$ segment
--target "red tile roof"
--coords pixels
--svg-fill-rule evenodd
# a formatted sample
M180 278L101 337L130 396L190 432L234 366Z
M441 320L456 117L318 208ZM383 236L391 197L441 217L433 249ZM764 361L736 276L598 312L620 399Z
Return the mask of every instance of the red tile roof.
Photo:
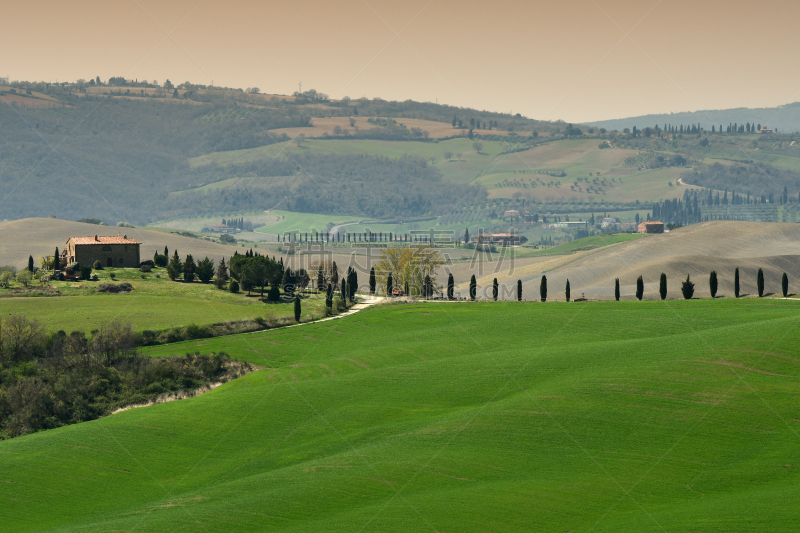
M76 245L99 244L141 244L134 239L129 239L126 235L122 237L114 236L99 236L77 237L71 237L67 242L71 241Z

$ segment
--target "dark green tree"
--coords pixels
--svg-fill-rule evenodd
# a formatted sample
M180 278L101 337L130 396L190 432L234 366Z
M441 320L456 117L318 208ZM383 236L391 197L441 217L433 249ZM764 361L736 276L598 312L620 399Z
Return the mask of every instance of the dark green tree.
M207 257L206 257L197 264L196 272L198 279L203 283L207 283L213 278L214 274L214 262Z
M464 239L464 243L466 244L469 243L470 237L469 230L467 229L469 228L465 229Z
M787 297L789 288L788 283L789 283L787 274L784 271L782 278L782 284L781 282L782 289L782 293L783 297Z
M517 297L518 301L522 301L522 290L523 288L521 279L518 279L517 286Z
M325 290L325 284L324 275L322 270L321 268L318 272L317 281L317 287L320 292L324 290Z
M644 284L642 276L639 276L637 280L636 293L636 298L641 301L643 297L644 289Z
M163 256L169 257L169 251L167 246L165 244L164 252Z
M328 284L326 292L326 307L330 308L332 307L333 297L333 288L331 284Z
M238 282L236 280L232 280L230 284L229 285L229 291L232 293L238 293L240 289Z
M452 273L451 272L448 276L447 289L447 299L451 301L454 297L454 278Z
M471 300L475 300L476 297L477 285L476 279L474 273L471 277L469 285L469 296Z
M540 282L540 298L542 302L546 302L547 296L547 279L545 275L543 275Z
M300 322L301 312L301 303L299 295L297 295L296 297L295 295L294 306L294 314L295 320L296 322Z
M409 294L409 286L408 282L405 282L404 289L404 293L407 297Z
M615 301L619 301L620 299L620 287L619 278L615 278Z
M386 286L387 292L387 296L392 296L393 290L394 289L393 284L393 277L391 271L388 275L387 280L387 288Z
M183 274L185 282L193 282L196 274L196 265L191 254L187 254L186 259L183 264Z
M183 264L180 259L176 250L174 254L170 260L167 266L167 271L168 275L173 282L180 276L183 271Z
M426 275L423 282L424 288L423 287L425 298L431 298L433 295L433 285L431 279L429 275Z
M662 273L660 277L659 292L661 300L665 300L667 295L667 278L665 273Z
M735 297L738 298L740 294L740 281L739 270L738 266L735 270L734 289Z
M372 267L370 271L369 284L370 295L374 295L375 294L376 286L376 280L374 267Z
M56 246L55 251L53 263L53 271L58 270L60 269L59 258L59 251L57 247Z
M568 279L567 278L565 290L566 301L569 302L570 302L570 283Z
M709 286L712 299L716 297L717 292L718 288L718 280L716 271L711 271L709 281Z
M34 270L34 261L32 256L29 256L27 269L29 270L27 271L33 272Z
M688 300L692 298L694 293L694 283L690 280L690 276L688 274L686 280L682 282L681 291L684 298Z
M291 296L294 294L295 288L295 278L290 267L286 267L284 271L281 283L284 294Z
M215 286L220 289L224 287L228 280L228 268L226 263L224 257L223 257L218 265L216 269Z
M346 279L343 278L340 284L340 292L341 298L345 304L346 306L347 298L348 300L347 295L348 293L346 285L347 285Z
M764 276L763 271L760 267L757 274L757 285L758 295L759 297L763 297L764 291Z
M492 293L493 301L497 301L498 298L499 288L497 277L493 279Z

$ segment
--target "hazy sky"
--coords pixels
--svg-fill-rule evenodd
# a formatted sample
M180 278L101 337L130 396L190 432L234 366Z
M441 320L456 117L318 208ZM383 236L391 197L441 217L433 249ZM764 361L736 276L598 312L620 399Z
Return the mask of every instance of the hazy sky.
M800 0L747 1L609 0L514 1L430 0L255 1L237 0L83 0L76 2L30 0L26 2L4 2L0 22L0 75L29 80L58 80L118 76L178 83L188 81L246 88L255 85L264 92L288 94L298 89L298 82L334 97L380 97L391 100L416 99L491 110L519 112L533 118L579 122L652 113L777 105L800 100L800 48L797 37Z

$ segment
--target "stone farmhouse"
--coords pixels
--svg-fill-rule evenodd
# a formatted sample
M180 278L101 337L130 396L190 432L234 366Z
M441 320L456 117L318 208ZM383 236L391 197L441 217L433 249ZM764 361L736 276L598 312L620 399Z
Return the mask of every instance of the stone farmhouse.
M659 233L664 233L664 224L659 221L647 221L639 224L638 229L638 233L644 233L648 234Z
M122 237L114 236L100 236L96 235L87 237L72 237L67 241L66 256L66 264L77 262L82 265L92 265L98 260L103 267L137 268L140 264L140 243L133 239L129 239L126 234Z

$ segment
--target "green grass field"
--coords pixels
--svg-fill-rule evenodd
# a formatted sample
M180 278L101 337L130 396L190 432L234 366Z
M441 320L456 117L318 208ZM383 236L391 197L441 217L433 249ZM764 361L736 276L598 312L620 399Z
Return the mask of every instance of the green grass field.
M62 296L37 297L33 296L17 297L8 289L0 289L0 318L12 315L23 315L37 320L50 332L61 330L68 332L78 330L87 332L113 321L130 322L136 330L161 330L193 324L201 325L253 319L257 317L281 319L294 316L292 302L271 303L263 302L256 291L249 298L246 292L235 294L216 288L213 284L170 282L164 269L156 269L143 280L139 271L130 269L107 269L96 272L100 279L96 282L51 282L52 286L60 291ZM127 294L94 293L94 288L103 283L113 282L109 276L112 271L116 274L115 284L127 280L135 289ZM313 296L303 301L303 317L308 318L322 316L324 309L324 297Z
M269 213L282 218L276 221L256 230L257 232L280 235L288 231L298 230L302 232L308 232L314 229L321 232L325 232L328 224L339 224L357 222L363 218L352 216L324 215L318 214L293 212L277 210L273 210Z
M544 255L561 255L579 251L607 246L624 242L647 236L647 234L629 233L619 234L601 235L577 239L564 244L550 247L543 250L532 250L526 247L519 249L516 253L516 257L534 257Z
M669 302L417 304L370 309L352 317L308 326L152 349L151 355L219 350L267 367L196 398L127 411L107 418L0 442L0 494L4 531L452 531L705 532L795 531L800 515L796 504L800 491L797 396L800 360L797 356L799 306L797 301L723 299Z

